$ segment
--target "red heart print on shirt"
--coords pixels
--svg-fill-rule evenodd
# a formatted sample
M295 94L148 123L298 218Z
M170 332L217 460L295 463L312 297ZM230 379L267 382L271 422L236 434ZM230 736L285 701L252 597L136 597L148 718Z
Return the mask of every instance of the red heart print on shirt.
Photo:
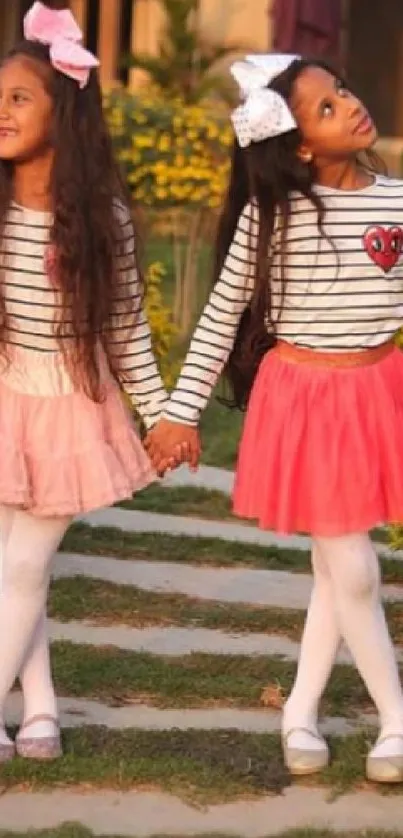
M387 274L396 264L403 250L403 227L395 226L387 228L382 226L371 226L366 230L363 240L366 251L372 261Z

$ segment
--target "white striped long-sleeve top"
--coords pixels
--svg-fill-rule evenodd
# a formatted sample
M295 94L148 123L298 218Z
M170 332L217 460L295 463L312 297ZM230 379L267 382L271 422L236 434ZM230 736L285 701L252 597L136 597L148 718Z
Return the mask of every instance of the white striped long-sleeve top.
M285 272L286 284L284 300L281 295L279 242L281 231L278 224L271 243L272 267L271 275L272 311L278 337L291 343L323 351L352 351L376 346L390 339L402 325L403 313L403 181L376 176L370 186L358 191L337 190L320 186L316 187L326 207L324 236L318 227L317 211L309 200L298 194L292 195L292 209L288 234ZM259 224L257 206L249 203L242 213L220 277L203 311L190 346L178 384L171 396L165 414L171 420L196 425L232 349L240 319L252 296Z
M56 308L60 304L49 268L49 235L52 222L52 214L21 207L13 203L9 211L1 243L2 280L8 319L8 341L10 345L38 352L57 352L59 348L54 328ZM117 290L110 336L111 351L118 356L125 379L124 386L147 426L151 427L159 418L167 398L152 351L150 330L142 305L142 290L136 269L134 230L129 214L122 206L116 207L121 227L121 240L118 246L118 266L120 282Z

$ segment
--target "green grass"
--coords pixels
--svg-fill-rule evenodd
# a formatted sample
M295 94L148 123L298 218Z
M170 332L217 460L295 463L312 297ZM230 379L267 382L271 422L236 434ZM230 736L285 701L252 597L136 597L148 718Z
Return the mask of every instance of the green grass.
M387 527L375 527L371 532L372 541L382 544L387 544L389 541L389 532Z
M201 421L202 455L201 462L205 464L228 469L235 469L237 454L244 416L239 410L231 410L217 401L217 396L225 394L224 386L220 384L202 416Z
M305 617L305 611L295 609L252 606L193 598L180 594L146 591L134 586L120 585L85 577L56 579L52 584L49 601L49 617L62 622L82 620L97 625L123 624L137 628L152 626L181 626L212 629L235 633L261 633L282 635L294 640L300 639ZM386 608L389 626L395 644L403 646L403 603L387 603Z
M193 654L180 657L167 657L106 647L95 647L56 641L52 646L53 655L52 660L57 690L60 695L96 699L110 706L121 706L142 702L161 708L260 707L262 688L274 685L284 695L289 692L295 676L296 664L273 656L256 657L200 654ZM326 715L355 717L359 713L374 710L365 688L354 668L348 665L337 665L334 669L323 703L323 711Z
M122 508L153 512L156 513L195 517L213 520L225 520L230 519L240 521L231 514L231 501L227 494L216 490L210 490L200 487L181 486L165 488L158 484L154 484L136 494L132 499L118 504Z
M109 527L95 527L79 522L71 526L62 543L60 550L98 556L113 556L124 559L138 559L150 561L185 562L193 565L217 567L245 567L286 571L300 573L310 573L310 551L289 548L267 547L261 545L227 541L219 538L206 538L167 534L126 532L117 528ZM384 583L403 584L403 563L394 559L382 558L381 563Z
M149 626L181 626L221 630L233 633L263 633L284 635L296 640L300 638L305 617L304 611L289 609L256 607L216 601L204 601L180 594L146 591L134 586L120 585L85 577L55 579L51 587L48 612L50 617L61 622L76 621L85 621L95 625L123 624L135 628L143 628ZM400 610L395 617L396 623L400 618ZM403 629L399 635L403 642Z
M402 834L375 830L363 831L358 832L354 831L343 831L342 833L319 829L302 829L289 831L285 833L278 834L276 838L402 838ZM79 824L67 824L55 829L24 832L20 833L0 831L0 838L97 838L94 833ZM234 832L229 835L213 833L203 833L202 838L237 838ZM200 838L200 833L198 836L192 835L163 835L161 834L152 838ZM123 836L112 835L104 836L101 838L123 838ZM132 838L137 838L134 834Z
M41 787L85 785L86 791L90 787L125 789L150 786L190 799L208 802L218 802L243 796L280 791L290 783L283 767L278 739L273 737L246 736L236 731L143 731L139 730L111 731L97 726L63 731L64 757L50 765L20 760L15 760L2 767L1 784L5 789L22 785L36 790ZM135 720L135 707L132 714Z
M246 734L235 730L221 731L175 730L171 731L111 730L95 726L63 731L64 757L50 764L17 759L2 766L1 786L3 791L21 786L25 789L84 786L86 791L90 788L114 788L123 790L133 788L157 788L200 803L217 803L236 799L282 792L291 782L283 764L279 735ZM332 765L314 780L315 784L326 786L340 793L362 786L366 754L373 738L366 733L341 739L331 738Z
M167 305L172 306L174 298L175 284L175 272L173 248L170 237L160 235L154 236L149 237L145 242L144 251L144 261L148 264L155 262L161 262L164 266L166 274L164 280L162 290L164 300ZM194 321L198 317L208 294L211 275L211 247L209 242L203 243L198 256L198 267L197 298L194 302Z
M297 570L301 572L309 570L309 552L273 546L269 548L258 545L226 541L219 538L196 538L189 536L178 536L166 534L126 532L117 528L107 527L94 527L80 522L71 526L62 543L61 550L82 553L86 555L111 555L121 558L174 562L186 561L192 564L220 567L232 567L236 565L268 569Z

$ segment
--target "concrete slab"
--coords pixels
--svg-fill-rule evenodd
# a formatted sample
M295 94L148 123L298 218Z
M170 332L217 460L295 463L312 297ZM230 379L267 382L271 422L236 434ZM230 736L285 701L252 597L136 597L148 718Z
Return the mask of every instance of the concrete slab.
M276 733L280 732L281 718L280 712L268 709L249 710L226 707L216 707L209 709L160 709L140 703L119 707L110 707L100 702L68 696L59 698L62 728L73 728L91 725L98 725L113 729L123 729L138 728L146 730L190 729L211 730L237 729L244 732L259 733ZM347 735L352 734L363 728L373 728L376 724L376 716L366 715L352 721L337 717L322 719L321 728L326 735ZM22 701L21 694L16 692L9 697L7 705L7 723L12 724L19 724L22 714Z
M195 808L169 795L152 792L131 792L123 793L105 789L97 793L60 790L48 793L8 792L2 794L0 810L0 828L10 830L49 829L74 820L93 830L98 836L112 834L143 838L163 833L168 836L201 835L208 832L252 838L277 835L286 830L301 828L332 829L338 831L375 829L397 831L402 829L402 804L400 796L387 797L370 790L342 796L330 803L327 791L312 788L290 787L282 796L236 802L220 806Z
M192 566L184 563L154 562L131 560L123 560L107 557L94 557L77 554L59 553L56 557L54 568L55 578L83 575L120 584L137 586L144 590L159 592L176 592L200 599L256 605L304 609L308 606L312 585L312 576L285 572L234 567L230 568L216 568ZM403 601L403 587L387 585L382 588L385 599Z

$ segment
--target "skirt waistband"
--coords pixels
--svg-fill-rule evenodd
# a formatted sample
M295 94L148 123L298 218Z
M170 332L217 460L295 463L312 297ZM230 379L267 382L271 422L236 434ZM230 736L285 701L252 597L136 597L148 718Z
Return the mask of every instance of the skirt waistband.
M395 344L393 338L379 346L357 351L327 352L295 345L285 341L279 340L272 351L276 353L279 357L289 362L299 364L305 364L324 367L347 368L366 366L378 363L392 353L395 348Z

